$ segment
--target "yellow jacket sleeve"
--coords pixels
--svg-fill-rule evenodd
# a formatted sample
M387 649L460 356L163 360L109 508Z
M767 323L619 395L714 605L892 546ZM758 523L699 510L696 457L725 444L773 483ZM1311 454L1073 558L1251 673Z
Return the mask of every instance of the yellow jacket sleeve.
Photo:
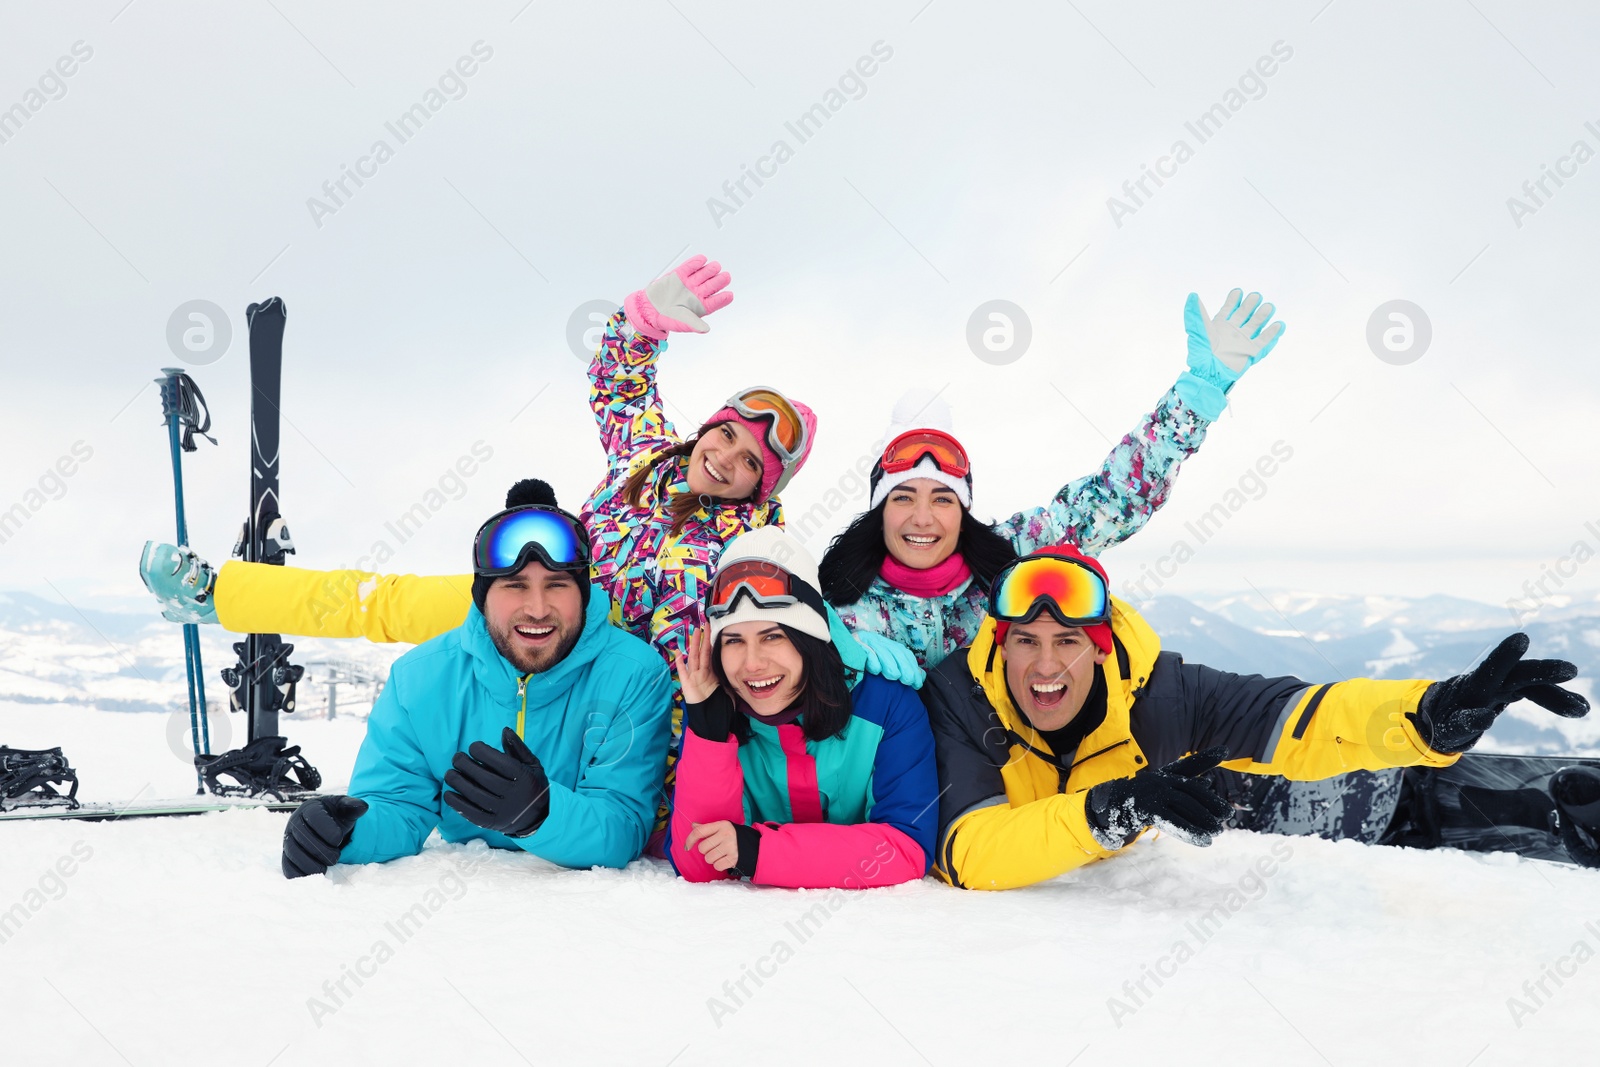
M1318 780L1355 770L1383 770L1407 766L1449 767L1460 755L1435 752L1422 741L1408 715L1415 712L1423 694L1432 682L1425 680L1386 681L1367 679L1352 680L1310 687L1290 704L1262 762L1250 757L1227 761L1221 765L1240 772L1275 775L1302 781Z
M354 570L320 571L230 560L219 571L214 593L219 623L227 630L239 633L270 633L322 637L362 637L375 642L421 643L464 623L471 605L472 575L446 576L384 575Z
M1002 798L960 817L948 830L939 850L937 872L946 882L973 890L1003 890L1042 882L1111 854L1096 842L1090 831L1085 811L1086 792L1056 794L1013 807Z

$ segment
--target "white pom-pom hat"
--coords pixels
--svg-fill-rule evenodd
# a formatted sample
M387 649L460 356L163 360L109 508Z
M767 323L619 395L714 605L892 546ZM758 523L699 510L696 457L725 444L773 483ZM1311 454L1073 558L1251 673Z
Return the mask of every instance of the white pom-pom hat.
M809 586L816 599L816 606L798 602L786 605L764 606L748 595L736 594L733 610L725 615L715 616L708 613L713 641L728 626L741 622L756 621L782 624L823 641L831 641L829 624L821 598L818 566L813 556L791 536L777 526L764 526L737 536L727 544L718 562L718 573L739 561L756 560L772 563Z
M880 455L887 445L906 432L919 429L936 430L954 438L952 413L948 402L932 390L915 388L905 391L895 405L888 430L877 445ZM956 494L964 508L970 510L972 503L972 481L970 471L962 477L940 470L930 455L926 456L913 468L888 477L882 469L881 464L875 464L872 474L869 510L881 504L896 486L915 478L927 478L948 487Z

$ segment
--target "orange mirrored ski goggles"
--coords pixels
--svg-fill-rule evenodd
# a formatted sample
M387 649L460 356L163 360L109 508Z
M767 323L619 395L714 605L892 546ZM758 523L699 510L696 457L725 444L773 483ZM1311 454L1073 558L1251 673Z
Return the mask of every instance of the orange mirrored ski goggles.
M746 418L767 420L768 424L767 443L786 466L804 454L808 443L809 431L798 411L783 394L769 387L751 387L740 392L727 400L727 405Z
M707 616L720 619L733 611L741 595L747 596L761 607L784 607L802 603L825 615L826 610L820 593L808 583L774 562L760 559L743 559L728 564L717 571L706 606Z

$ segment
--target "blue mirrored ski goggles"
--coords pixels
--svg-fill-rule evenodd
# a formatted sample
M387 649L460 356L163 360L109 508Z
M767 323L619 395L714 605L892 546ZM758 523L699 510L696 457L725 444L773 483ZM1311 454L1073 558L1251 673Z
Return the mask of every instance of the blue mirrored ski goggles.
M490 518L479 530L474 542L473 561L475 574L486 577L497 577L518 573L529 561L536 560L549 569L563 571L586 571L591 561L588 534L577 519L563 511L538 505L529 505L503 511Z

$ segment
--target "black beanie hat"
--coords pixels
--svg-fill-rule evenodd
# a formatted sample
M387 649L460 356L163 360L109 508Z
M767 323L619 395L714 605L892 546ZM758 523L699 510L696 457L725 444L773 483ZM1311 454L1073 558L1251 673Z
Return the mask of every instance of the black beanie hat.
M543 480L529 478L520 480L508 490L505 501L505 508L532 506L559 507L555 493L551 486ZM476 575L474 579L472 589L473 602L482 613L487 592L494 579L488 576ZM586 575L580 578L579 584L583 606L587 609L590 597L590 585Z

